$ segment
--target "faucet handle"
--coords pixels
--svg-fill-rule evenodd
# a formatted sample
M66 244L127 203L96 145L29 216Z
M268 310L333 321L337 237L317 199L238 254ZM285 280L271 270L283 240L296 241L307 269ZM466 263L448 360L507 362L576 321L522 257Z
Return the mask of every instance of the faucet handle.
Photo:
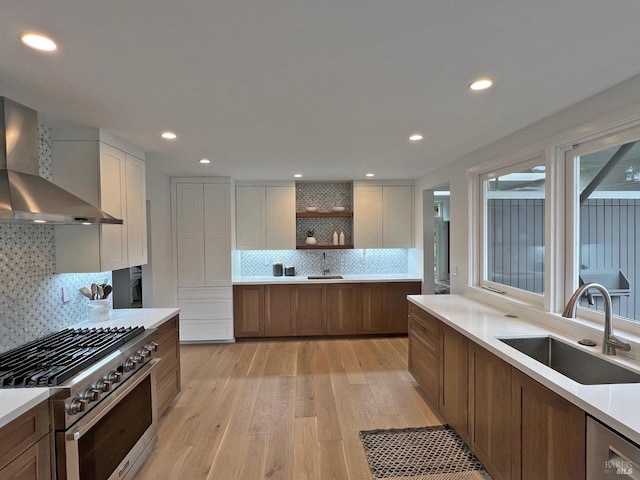
M629 343L624 342L618 338L614 335L608 335L606 342L607 346L612 347L611 350L615 355L615 349L619 349L623 351L630 351L631 347Z

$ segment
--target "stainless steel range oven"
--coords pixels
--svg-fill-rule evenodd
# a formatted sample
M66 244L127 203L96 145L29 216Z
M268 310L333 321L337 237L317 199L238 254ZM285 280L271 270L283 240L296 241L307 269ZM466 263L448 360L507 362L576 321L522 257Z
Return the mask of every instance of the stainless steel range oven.
M158 346L152 341L155 331L138 327L124 328L68 329L36 341L0 356L0 386L7 388L38 386L50 386L54 392L51 398L52 423L55 430L56 471L58 480L99 480L131 478L149 453L157 438L157 412L155 394L155 367L160 360L151 356Z

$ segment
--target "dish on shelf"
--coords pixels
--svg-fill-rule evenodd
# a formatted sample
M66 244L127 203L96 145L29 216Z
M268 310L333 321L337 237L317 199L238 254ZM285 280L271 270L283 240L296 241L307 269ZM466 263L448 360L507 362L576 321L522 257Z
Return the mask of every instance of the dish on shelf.
M318 211L318 207L312 206L307 206L309 207L304 207L307 212L316 212Z
M332 211L335 212L341 212L345 211L345 207L339 206L334 206L336 207L332 207Z

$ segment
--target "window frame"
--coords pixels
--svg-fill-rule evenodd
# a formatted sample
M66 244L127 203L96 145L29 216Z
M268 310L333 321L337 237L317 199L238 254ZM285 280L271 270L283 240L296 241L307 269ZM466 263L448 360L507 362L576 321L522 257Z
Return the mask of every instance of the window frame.
M478 220L476 227L479 231L477 246L478 259L475 283L478 287L522 301L534 306L541 307L545 306L548 287L548 235L545 228L544 245L545 249L544 262L544 288L541 294L532 292L489 280L488 275L488 231L487 227L488 211L487 204L488 197L487 180L511 173L515 173L534 166L545 165L545 186L544 193L545 207L544 211L545 219L545 227L548 223L548 214L549 180L548 176L549 167L546 152L538 151L536 153L515 159L496 168L477 171L475 183L477 187L478 195L473 197L479 198L478 207Z

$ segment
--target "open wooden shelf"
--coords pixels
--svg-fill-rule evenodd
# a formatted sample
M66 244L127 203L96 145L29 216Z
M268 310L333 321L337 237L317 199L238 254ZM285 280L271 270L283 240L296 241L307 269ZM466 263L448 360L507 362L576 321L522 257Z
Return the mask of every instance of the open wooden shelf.
M345 211L343 212L296 212L296 218L352 218L354 213Z
M314 249L322 250L323 249L353 249L354 245L350 244L346 245L309 245L303 244L305 245L298 245L297 244L296 249L300 250L307 249L313 250Z

